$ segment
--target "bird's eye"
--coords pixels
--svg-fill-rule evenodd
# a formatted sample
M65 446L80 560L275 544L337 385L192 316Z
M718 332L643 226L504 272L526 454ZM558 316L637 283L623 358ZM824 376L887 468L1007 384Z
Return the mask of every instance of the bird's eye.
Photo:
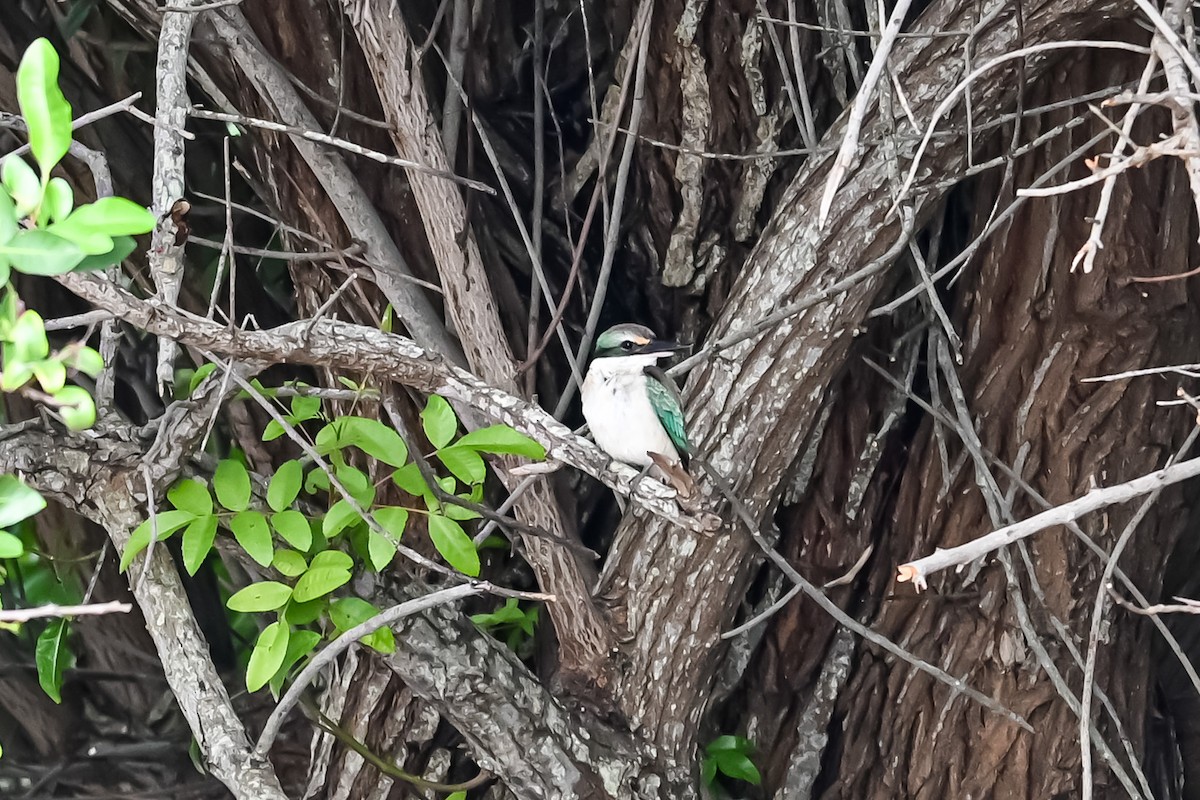
M634 343L630 340L626 340L621 342L621 348L626 351L629 351L633 349Z

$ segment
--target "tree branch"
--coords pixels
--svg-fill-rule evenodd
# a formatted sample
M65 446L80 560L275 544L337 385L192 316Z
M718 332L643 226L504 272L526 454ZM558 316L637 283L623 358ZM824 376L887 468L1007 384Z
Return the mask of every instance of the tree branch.
M1052 508L1020 522L999 529L962 545L946 549L937 549L934 554L898 566L897 581L912 581L918 590L927 589L927 578L934 573L952 566L964 565L1000 548L1051 527L1071 522L1088 513L1150 493L1200 474L1200 458L1193 458L1112 487L1093 490L1077 500Z
M679 508L674 491L653 478L640 479L632 468L613 462L592 443L578 436L541 409L490 386L469 373L448 364L442 356L419 348L412 340L373 328L328 320L303 320L262 331L237 331L187 312L139 299L114 284L93 274L67 274L55 278L73 293L150 333L241 359L272 363L295 363L358 370L469 405L495 421L509 425L543 444L549 457L575 467L680 528L697 533L711 532L719 526L720 518L709 512L692 513Z

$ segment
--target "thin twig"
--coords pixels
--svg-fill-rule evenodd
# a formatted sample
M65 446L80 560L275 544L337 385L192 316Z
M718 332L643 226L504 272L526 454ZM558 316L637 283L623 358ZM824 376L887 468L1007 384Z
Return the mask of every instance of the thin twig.
M460 176L450 171L433 168L417 162L384 154L341 138L328 135L317 131L247 116L210 111L192 107L187 113L193 117L233 123L284 133L342 149L378 162L409 169L442 178L491 195L496 195L495 189L481 182Z
M836 193L857 152L859 134L868 111L875 88L884 72L890 53L912 0L898 0L893 8L888 24L882 35L868 71L857 94L844 132L843 139L828 176L818 215L818 228L824 228Z
M1111 582L1106 587L1108 594L1116 604L1133 613L1145 616L1156 616L1161 614L1182 613L1200 615L1200 600L1181 597L1173 597L1180 604L1154 604L1143 607L1135 605L1119 594Z
M1076 500L1053 508L1015 524L1004 527L959 546L946 549L939 548L931 555L898 566L897 580L901 582L912 581L918 590L927 589L927 577L948 567L968 564L1002 547L1051 527L1073 521L1086 514L1200 475L1200 458L1194 458L1164 468L1124 483L1101 489L1094 489Z
M0 623L24 623L34 619L53 617L97 616L115 613L129 613L132 608L132 604L116 601L102 603L79 605L67 605L49 604L27 609L0 610Z

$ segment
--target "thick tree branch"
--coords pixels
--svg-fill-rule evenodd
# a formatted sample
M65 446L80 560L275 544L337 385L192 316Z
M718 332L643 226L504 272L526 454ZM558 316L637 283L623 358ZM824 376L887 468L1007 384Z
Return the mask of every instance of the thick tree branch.
M245 360L273 363L295 363L359 370L380 378L385 378L471 406L492 419L511 426L540 442L547 450L548 457L577 468L680 528L697 533L711 532L719 526L721 520L711 512L689 513L678 506L675 492L653 478L638 479L637 471L612 461L592 443L577 436L543 410L488 385L466 371L451 366L441 355L424 350L409 339L372 328L329 320L303 320L263 331L237 331L184 311L141 300L97 275L68 274L55 279L79 296L150 333Z
M620 690L625 714L682 764L689 761L720 653L717 635L731 620L753 564L745 537L715 537L693 546L662 520L640 521L626 515L605 568L599 591L625 600L632 629L628 652L632 661ZM850 286L831 303L810 307L693 372L686 393L697 449L724 474L760 522L768 516L832 379L843 369L846 353L881 283L881 273ZM813 155L781 198L776 212L738 278L709 337L716 340L746 327L799 298L843 279L902 240L902 215L889 215L895 183L887 146L866 147L833 201L826 226L819 228L815 215L834 157ZM1129 9L1114 0L1043 4L1024 13L1022 26L1013 23L1014 7L1005 0L946 0L929 5L911 33L971 29L974 59L983 62L1022 46L1080 37ZM946 37L920 36L900 40L892 53L892 72L901 77L915 119L928 119L964 71L955 42ZM917 226L950 184L935 183L957 173L965 161L965 136L934 139L925 158L939 169L918 191ZM1001 71L972 88L975 108L1002 113L1016 95L1017 83ZM862 141L884 140L890 124L874 102L864 122ZM1033 57L1023 74L1030 81L1048 66L1045 57ZM848 113L826 134L825 142L839 142L846 129ZM695 598L688 604L660 603L662 596Z

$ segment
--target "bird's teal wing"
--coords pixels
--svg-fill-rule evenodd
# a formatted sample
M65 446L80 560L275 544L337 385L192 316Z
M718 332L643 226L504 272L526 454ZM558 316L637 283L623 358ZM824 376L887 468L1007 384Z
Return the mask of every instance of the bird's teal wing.
M691 453L691 447L687 438L680 391L668 375L659 366L647 366L644 371L647 378L646 383L649 399L659 419L681 456L685 458Z

